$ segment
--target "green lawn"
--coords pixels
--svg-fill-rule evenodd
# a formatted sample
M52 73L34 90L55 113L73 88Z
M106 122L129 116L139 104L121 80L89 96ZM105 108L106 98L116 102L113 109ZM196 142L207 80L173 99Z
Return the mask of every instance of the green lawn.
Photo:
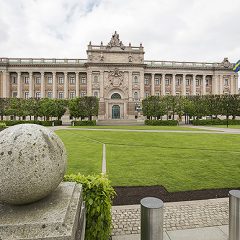
M129 126L122 125L118 126L71 126L71 128L80 128L97 129L120 129L137 130L166 130L183 131L203 131L202 129L190 128L191 127L173 126L148 126L144 125L136 126Z
M113 185L120 186L164 185L170 191L178 191L213 188L239 187L240 153L240 135L224 134L170 133L128 132L121 132L65 130L58 130L57 133L63 140L66 146L69 156L69 164L68 173L75 172L80 172L86 174L99 173L101 169L101 161L102 147L100 143L94 142L95 140L106 143L107 153L107 171Z
M208 125L205 127L209 127L222 128L227 128L227 125ZM228 128L235 129L240 129L240 125L229 125Z

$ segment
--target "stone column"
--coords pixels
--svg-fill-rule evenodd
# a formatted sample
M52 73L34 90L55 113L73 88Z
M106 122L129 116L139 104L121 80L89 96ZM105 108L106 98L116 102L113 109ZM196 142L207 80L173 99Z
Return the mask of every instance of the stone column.
M2 72L3 76L2 74L3 79L2 77L3 81L3 89L2 87L3 91L3 98L8 98L9 96L9 85L8 83L10 79L9 80L9 75L7 71L8 70L3 70Z
M21 98L22 96L22 87L21 76L21 72L17 72L17 98Z
M219 75L219 94L222 95L223 93L223 75Z
M203 75L202 82L202 95L206 95L206 75Z
M100 101L103 101L104 99L104 72L102 69L100 72Z
M176 74L172 74L172 95L176 95Z
M154 96L155 94L155 78L154 80L155 75L156 74L152 73L151 86L151 95Z
M129 101L132 101L133 97L132 88L132 81L133 83L132 75L132 71L127 72L129 73L128 79L129 91Z
M235 88L234 86L235 90L234 88L235 94L238 94L238 75L234 75Z
M92 73L91 72L87 72L87 96L92 96Z
M68 72L64 72L64 97L66 100L69 96L68 91Z
M161 85L162 94L160 94L164 96L165 94L165 74L162 74Z
M128 102L124 101L124 106L123 104L124 108L124 112L123 110L124 114L123 118L126 119L128 118L127 113L127 103Z
M75 72L76 76L76 97L79 97L80 87L80 79L79 72Z
M52 93L53 99L56 99L57 97L57 85L56 72L55 71L53 72L52 73L53 82L52 87Z
M141 102L144 98L144 72L140 72L140 100Z
M45 98L45 79L44 72L41 72L41 98Z
M183 80L182 85L182 95L185 96L186 96L186 74L183 74L183 78L182 82Z
M230 92L231 94L235 94L235 88L234 79L234 75L230 75L230 80L231 78L230 83Z
M31 72L29 72L29 98L33 98L34 96L33 81L33 73Z
M192 83L192 95L196 95L196 74L193 74Z

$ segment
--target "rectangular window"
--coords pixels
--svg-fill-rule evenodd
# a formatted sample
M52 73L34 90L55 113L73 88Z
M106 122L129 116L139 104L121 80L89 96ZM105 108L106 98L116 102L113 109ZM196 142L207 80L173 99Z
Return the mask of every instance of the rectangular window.
M64 84L64 80L63 76L59 76L58 81L60 85Z
M144 80L144 84L147 85L149 84L149 82L148 78L145 78Z
M51 99L52 97L52 92L50 90L47 94L47 97Z
M190 84L190 79L186 79L186 86L189 86Z
M75 96L75 91L71 91L70 94L70 99L73 99Z
M17 97L17 92L15 91L13 92L12 93L12 97L15 97L13 98Z
M229 85L228 80L229 79L224 79L224 85L227 86Z
M52 84L53 82L53 78L51 77L49 77L47 78L48 84Z
M156 96L160 96L160 93L158 92L156 92Z
M138 77L136 76L134 76L133 81L134 84L137 84L138 82Z
M63 92L59 92L58 97L59 95L59 99L63 99L64 97L64 96Z
M159 78L155 78L155 85L160 85L160 79Z
M94 96L97 97L98 97L98 92L96 91L94 91Z
M200 80L198 78L196 81L196 86L199 86L200 84Z
M29 84L29 77L24 77L24 82L25 84Z
M181 81L180 79L177 79L176 84L178 87L180 85Z
M86 84L86 77L84 76L81 77L81 82L82 84Z
M38 100L41 96L41 93L40 92L36 92L35 95L35 96Z
M87 94L86 93L85 91L81 91L81 97L83 97Z
M170 83L169 79L165 79L165 84L167 87Z
M209 86L209 79L206 79L206 86Z
M134 99L137 100L138 98L138 92L134 92Z
M149 93L147 92L145 92L145 98L149 97Z
M72 77L71 75L70 80L70 84L73 85L75 84L75 77Z
M24 98L27 99L29 98L29 92L25 92L24 94Z
M35 80L36 85L37 84L41 84L41 78L40 77L36 77Z
M12 84L17 84L17 77L16 76L12 76Z
M94 77L94 82L95 84L98 83L98 76L96 74Z

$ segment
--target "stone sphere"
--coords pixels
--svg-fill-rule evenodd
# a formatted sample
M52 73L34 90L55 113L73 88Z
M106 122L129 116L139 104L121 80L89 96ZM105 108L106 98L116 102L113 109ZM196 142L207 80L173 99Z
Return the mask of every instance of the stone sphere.
M11 204L27 204L42 199L52 192L59 185L63 178L66 170L67 160L67 154L63 143L59 137L54 132L47 128L39 125L31 124L20 124L8 128L0 132L0 202Z

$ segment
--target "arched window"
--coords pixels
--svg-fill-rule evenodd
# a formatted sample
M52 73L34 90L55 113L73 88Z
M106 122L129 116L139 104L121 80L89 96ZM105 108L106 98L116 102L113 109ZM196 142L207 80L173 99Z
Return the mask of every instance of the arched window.
M121 99L121 98L120 94L116 93L114 93L113 95L112 93L111 99Z
M138 92L134 92L134 98L135 100L138 99Z
M134 76L134 83L138 83L138 77L136 76Z

